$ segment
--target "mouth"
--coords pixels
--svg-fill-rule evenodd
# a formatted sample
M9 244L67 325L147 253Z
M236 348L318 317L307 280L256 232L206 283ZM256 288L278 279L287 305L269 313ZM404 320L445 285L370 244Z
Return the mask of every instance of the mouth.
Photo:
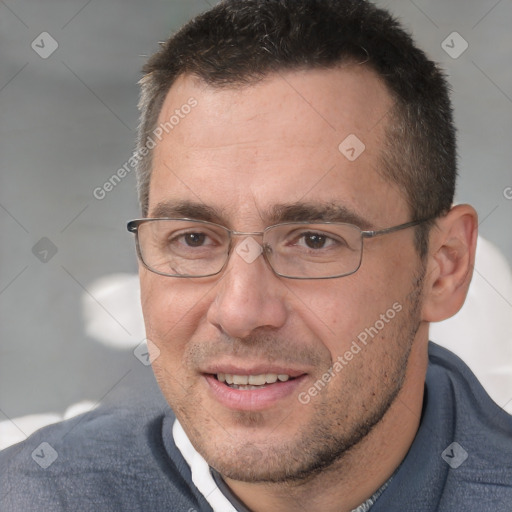
M249 410L253 411L270 409L284 405L283 400L293 400L298 394L298 390L303 384L308 374L298 371L281 369L259 369L238 371L234 368L219 368L203 374L210 392L210 397L222 405L233 410Z
M290 380L293 380L297 377L292 377L287 374L265 373L253 375L240 375L225 373L216 373L214 376L218 381L225 384L232 389L243 390L247 391L252 390L262 389L279 382L286 382Z

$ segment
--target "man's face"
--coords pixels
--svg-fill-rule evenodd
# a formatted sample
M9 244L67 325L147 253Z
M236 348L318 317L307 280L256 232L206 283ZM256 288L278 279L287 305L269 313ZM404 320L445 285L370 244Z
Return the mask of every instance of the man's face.
M410 229L365 241L361 268L350 276L327 280L292 280L275 276L261 255L251 262L235 249L245 242L245 236L235 237L235 246L223 273L209 278L174 278L157 275L141 267L142 302L148 338L161 350L152 366L160 387L197 450L225 477L248 481L276 481L299 478L328 465L380 423L407 379L409 348L417 336L420 265L413 243L414 231ZM309 209L328 212L336 206L341 221L360 219L362 229L380 229L412 220L403 194L382 177L379 156L384 144L384 126L393 101L375 74L361 67L352 66L344 69L284 73L249 87L213 89L190 77L181 77L170 90L159 118L163 124L178 110L187 111L155 148L148 216L189 217L213 221L240 232L258 232L282 219L277 212L301 211L302 222ZM266 384L253 388L230 386L218 374L235 375L235 384L253 375L252 382L260 383L264 374ZM192 97L198 102L192 109L181 109ZM353 156L362 149L353 134L366 146L354 161ZM350 135L348 146L338 147Z

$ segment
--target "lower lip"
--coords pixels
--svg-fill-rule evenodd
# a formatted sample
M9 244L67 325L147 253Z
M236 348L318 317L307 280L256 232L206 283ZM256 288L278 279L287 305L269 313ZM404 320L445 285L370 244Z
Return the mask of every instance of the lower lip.
M279 401L294 395L298 396L297 390L307 376L305 375L283 382L279 381L273 384L270 384L260 389L244 390L234 389L219 381L212 375L204 375L205 378L216 400L225 406L231 409L249 411L258 411L270 408L278 403Z

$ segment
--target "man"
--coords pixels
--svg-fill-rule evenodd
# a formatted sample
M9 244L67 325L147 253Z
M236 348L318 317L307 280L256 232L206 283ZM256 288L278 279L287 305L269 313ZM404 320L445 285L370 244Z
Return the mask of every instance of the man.
M428 324L452 316L464 302L474 263L477 223L476 211L468 205L452 206L456 174L454 130L445 79L389 14L362 0L227 0L189 23L149 60L142 80L141 121L138 151L139 189L143 218L128 224L136 236L148 347L156 379L169 406L156 398L143 403L106 408L44 430L2 453L2 510L352 511L512 511L512 419L490 400L467 367L452 354L428 342ZM55 462L42 470L33 459L52 452Z

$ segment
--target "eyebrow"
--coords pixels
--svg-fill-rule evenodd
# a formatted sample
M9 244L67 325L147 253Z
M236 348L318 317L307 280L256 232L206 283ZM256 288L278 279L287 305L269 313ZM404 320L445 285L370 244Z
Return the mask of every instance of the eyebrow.
M295 203L275 205L271 208L268 216L271 223L273 224L298 221L333 222L347 223L355 225L364 230L371 228L373 224L361 215L343 205L331 202L329 203L308 203L299 202Z
M372 228L373 224L361 215L345 206L332 202L326 203L318 202L294 202L274 205L261 214L261 218L268 225L290 222L336 222L353 224L364 230ZM213 207L197 202L187 200L181 201L170 200L158 203L150 212L151 218L187 218L217 223L226 226L230 224L223 212Z
M181 201L170 200L158 203L150 212L151 217L156 218L186 218L224 224L225 222L224 216L215 208L206 205L202 203L185 200Z

